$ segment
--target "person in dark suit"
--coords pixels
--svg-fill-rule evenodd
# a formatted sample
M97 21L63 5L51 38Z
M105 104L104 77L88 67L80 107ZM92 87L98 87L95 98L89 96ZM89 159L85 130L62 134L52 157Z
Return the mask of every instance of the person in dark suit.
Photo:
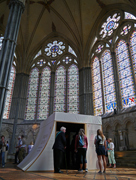
M54 173L62 173L62 171L60 171L60 167L62 162L63 156L64 150L65 152L66 144L66 139L65 135L66 129L65 127L61 127L60 129L60 133L59 131L56 136L54 145L53 146L54 162Z

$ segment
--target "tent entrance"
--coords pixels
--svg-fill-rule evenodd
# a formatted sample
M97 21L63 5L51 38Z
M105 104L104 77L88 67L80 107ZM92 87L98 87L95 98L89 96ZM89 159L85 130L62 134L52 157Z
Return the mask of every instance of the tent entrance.
M61 169L78 169L79 167L78 158L78 154L74 152L75 142L75 138L78 133L80 128L85 128L85 124L70 123L58 122L57 121L56 128L56 132L60 131L60 129L62 126L66 127L66 149L64 155L63 161Z

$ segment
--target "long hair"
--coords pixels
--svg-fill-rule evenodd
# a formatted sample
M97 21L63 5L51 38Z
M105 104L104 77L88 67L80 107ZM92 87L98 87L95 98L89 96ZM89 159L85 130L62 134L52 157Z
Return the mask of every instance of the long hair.
M104 137L102 130L98 129L97 131L97 135L100 135L102 138L103 141L105 136Z
M78 138L80 136L84 137L85 133L84 129L80 129L78 134Z

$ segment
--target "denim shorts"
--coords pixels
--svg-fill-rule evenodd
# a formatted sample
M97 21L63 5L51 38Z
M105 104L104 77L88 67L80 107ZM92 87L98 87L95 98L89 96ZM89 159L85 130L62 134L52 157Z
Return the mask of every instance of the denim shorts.
M96 151L97 155L105 155L105 147L103 145L99 145L97 149L96 147Z

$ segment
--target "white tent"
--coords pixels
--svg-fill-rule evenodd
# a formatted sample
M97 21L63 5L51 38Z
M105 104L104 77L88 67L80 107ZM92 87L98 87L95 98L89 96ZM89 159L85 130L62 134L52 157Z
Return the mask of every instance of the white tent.
M18 167L24 171L52 171L54 170L53 161L53 152L52 147L55 140L56 132L56 128L57 122L71 123L80 124L84 124L86 136L88 137L88 143L87 158L87 162L88 170L95 169L96 169L97 156L96 155L94 143L94 138L96 134L97 129L101 129L102 121L101 122L101 117L97 116L85 115L76 114L64 113L56 112L50 116L44 121L41 123L39 132L34 146L32 150L18 166Z

